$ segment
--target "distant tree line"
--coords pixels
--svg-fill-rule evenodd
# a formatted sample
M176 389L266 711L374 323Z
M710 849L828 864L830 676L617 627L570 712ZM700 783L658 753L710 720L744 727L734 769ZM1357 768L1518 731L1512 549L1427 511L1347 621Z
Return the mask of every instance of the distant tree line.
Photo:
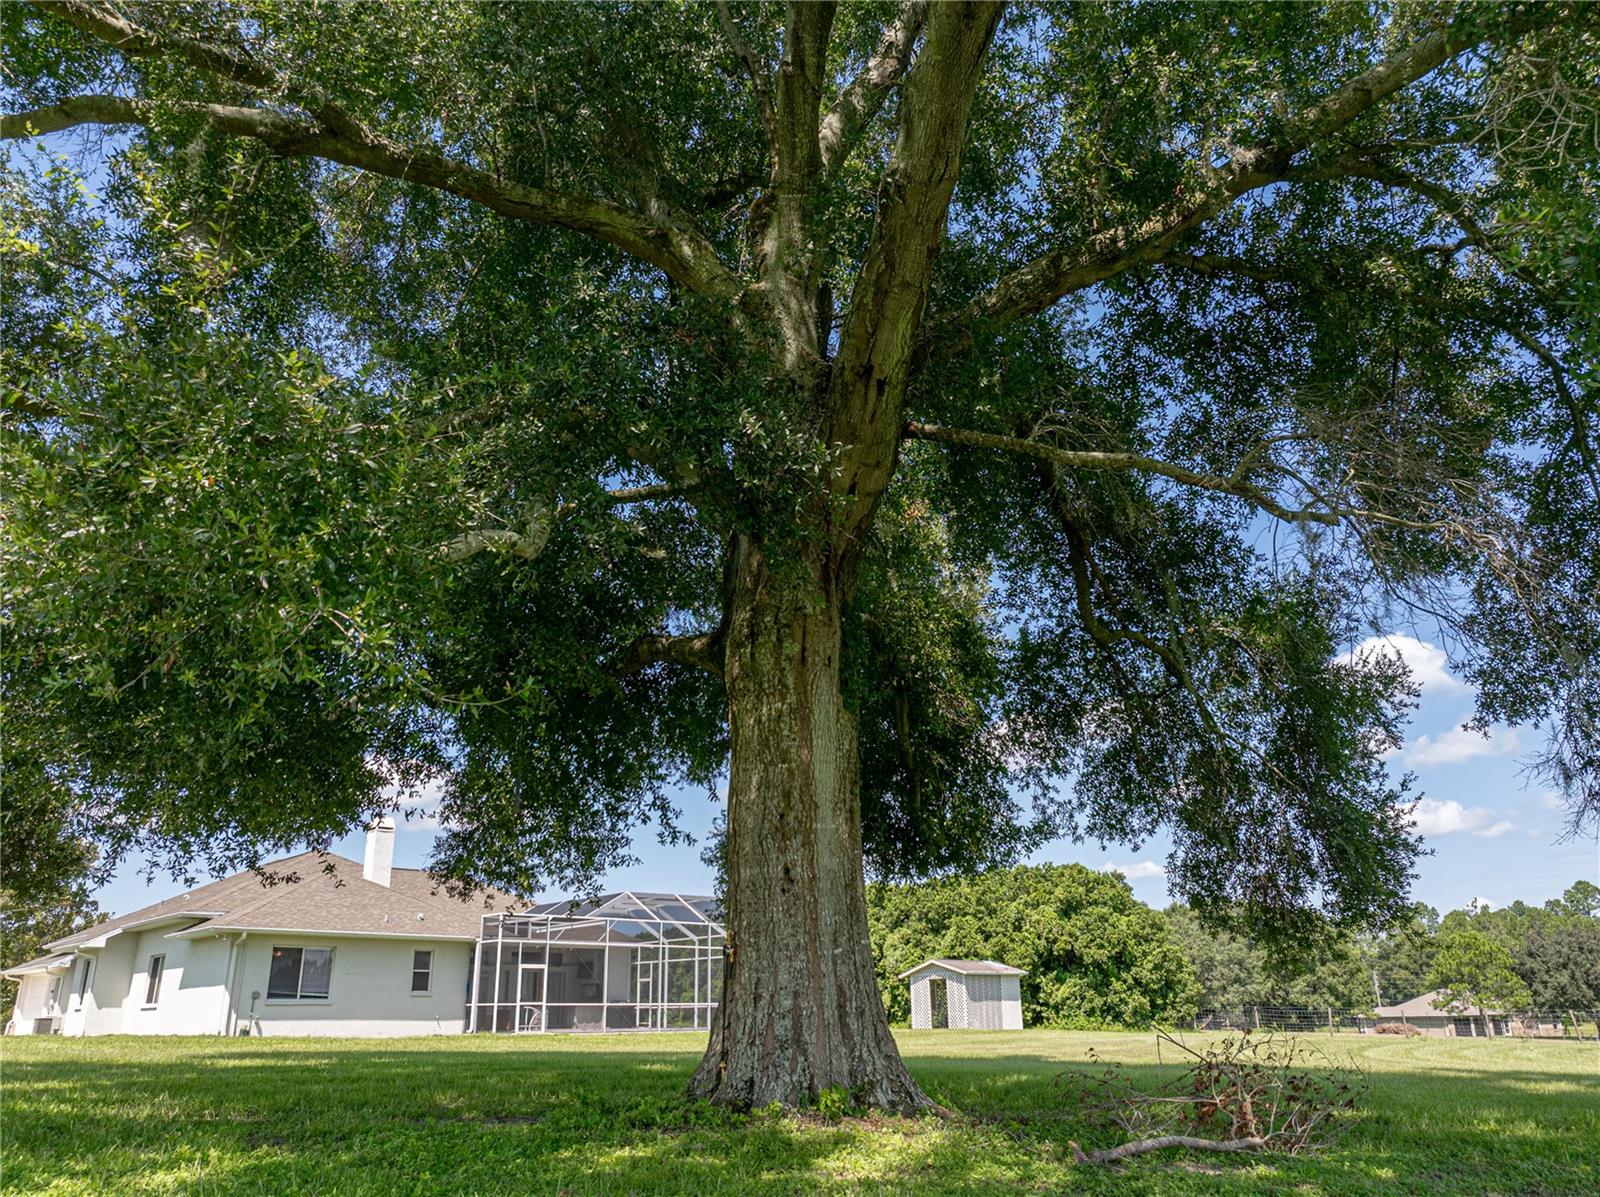
M1600 887L1581 880L1541 907L1519 901L1498 909L1474 906L1444 914L1419 903L1399 923L1380 933L1351 933L1327 924L1307 933L1301 953L1269 952L1263 945L1178 904L1158 912L1136 900L1122 877L1074 865L1000 869L911 885L869 885L868 906L879 984L891 1022L909 1021L909 991L898 974L931 957L993 959L1028 970L1022 985L1025 1024L1048 1027L1143 1027L1184 1022L1200 1010L1272 1005L1366 1010L1407 1000L1433 990L1490 1007L1589 1010L1600 1008Z
M1177 904L1163 912L1176 940L1196 971L1202 1008L1232 1008L1251 1005L1322 1006L1358 1009L1399 1003L1439 988L1462 997L1475 993L1488 1005L1556 1010L1600 1008L1600 886L1579 880L1557 898L1535 907L1519 900L1497 910L1476 905L1444 914L1419 903L1397 925L1377 934L1354 934L1327 927L1308 944L1304 957L1285 963L1248 938L1204 923L1194 911Z

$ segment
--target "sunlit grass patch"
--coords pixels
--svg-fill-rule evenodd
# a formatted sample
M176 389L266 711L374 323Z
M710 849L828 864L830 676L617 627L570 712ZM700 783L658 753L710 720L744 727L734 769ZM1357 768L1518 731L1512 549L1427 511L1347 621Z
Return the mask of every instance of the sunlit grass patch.
M1371 1074L1371 1096L1334 1152L1310 1158L1231 1158L1166 1153L1099 1170L1071 1165L1065 1141L1091 1133L1063 1103L1058 1078L1065 1069L1091 1067L1089 1049L1155 1085L1181 1067L1149 1035L1033 1032L903 1032L899 1038L912 1073L954 1116L906 1119L854 1113L831 1122L815 1116L729 1113L687 1101L683 1092L704 1040L695 1034L406 1040L18 1039L4 1042L0 1192L54 1197L208 1195L607 1194L995 1193L1548 1194L1600 1192L1600 1052L1594 1045L1336 1037L1324 1044L1330 1057Z

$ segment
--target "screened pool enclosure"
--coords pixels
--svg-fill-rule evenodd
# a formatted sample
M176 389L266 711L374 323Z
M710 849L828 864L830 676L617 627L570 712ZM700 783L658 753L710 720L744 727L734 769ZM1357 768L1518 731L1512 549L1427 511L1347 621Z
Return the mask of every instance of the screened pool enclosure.
M540 904L522 912L484 916L472 984L468 1029L474 1032L515 1032L708 1029L721 992L724 930L713 898L672 894L623 892L582 903L563 901Z

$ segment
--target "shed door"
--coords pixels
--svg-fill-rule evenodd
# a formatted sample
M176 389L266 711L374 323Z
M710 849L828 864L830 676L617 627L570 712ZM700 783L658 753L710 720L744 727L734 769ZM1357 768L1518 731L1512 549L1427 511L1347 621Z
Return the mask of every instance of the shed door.
M931 1015L931 1027L937 1029L947 1029L949 1025L947 983L944 977L934 977L929 980L929 996Z

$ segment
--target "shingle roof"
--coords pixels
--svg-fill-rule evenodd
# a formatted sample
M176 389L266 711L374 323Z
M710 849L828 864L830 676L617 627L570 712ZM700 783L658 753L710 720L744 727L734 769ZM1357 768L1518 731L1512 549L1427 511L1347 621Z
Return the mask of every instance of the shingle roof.
M1422 1017L1481 1016L1487 1012L1480 1007L1453 1004L1442 1007L1435 1007L1432 1003L1440 997L1440 991L1434 990L1396 1005L1375 1007L1374 1014L1381 1018ZM1487 1011L1492 1018L1499 1012Z
M510 908L514 900L495 890L480 890L469 900L452 899L422 870L393 868L389 887L364 879L360 863L340 856L307 852L263 865L262 874L247 870L107 921L44 946L53 950L76 946L131 927L156 921L189 917L197 921L187 932L249 929L354 934L380 934L477 939L483 914Z
M69 952L51 954L20 963L0 971L0 975L11 977L38 972L46 972L56 967L64 967L72 962L73 954Z
M932 958L898 975L900 980L931 967L940 967L957 973L971 975L996 975L1019 976L1026 975L1026 971L994 961L980 961L945 958Z

